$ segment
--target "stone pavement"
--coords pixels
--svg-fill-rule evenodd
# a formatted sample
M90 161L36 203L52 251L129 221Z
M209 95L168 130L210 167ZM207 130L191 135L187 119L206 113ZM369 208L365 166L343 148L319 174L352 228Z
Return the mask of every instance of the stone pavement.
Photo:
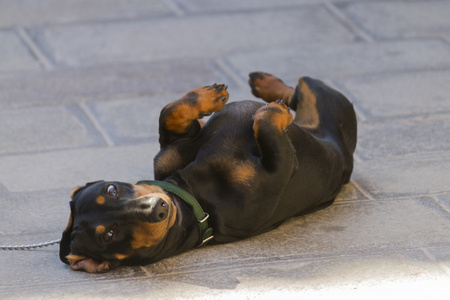
M450 14L450 1L271 0L164 0L0 0L0 245L37 243L59 238L69 215L69 193L73 187L98 179L133 181L153 178L152 160L157 151L157 119L162 106L191 89L216 82L228 84L231 100L253 98L246 83L247 73L257 70L271 72L293 85L299 76L308 75L320 78L345 93L356 107L359 121L359 136L354 174L334 205L324 210L288 221L274 231L238 243L204 247L148 266L124 268L102 275L74 272L58 260L58 246L26 251L0 251L0 299L98 299L246 298L277 297L311 299L343 296L353 299L372 297L422 299L447 299L450 291Z

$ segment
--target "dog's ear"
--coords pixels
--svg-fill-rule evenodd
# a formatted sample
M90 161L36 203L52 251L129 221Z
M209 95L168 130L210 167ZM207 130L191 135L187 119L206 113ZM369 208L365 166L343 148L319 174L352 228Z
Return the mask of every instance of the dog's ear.
M59 252L60 260L66 264L69 264L69 262L66 257L66 256L70 254L71 250L70 243L71 245L71 236L73 228L73 223L75 215L74 214L74 204L73 199L70 203L70 207L71 211L69 218L69 220L65 230L64 229L60 243L60 250Z
M73 224L75 217L75 204L77 195L84 189L89 186L100 181L97 181L88 183L83 187L77 187L71 191L71 197L72 201L70 203L70 207L71 211L68 223L62 235L60 243L60 249L59 253L60 259L63 263L69 264L69 262L66 257L66 256L70 254L71 250L71 237L73 228Z

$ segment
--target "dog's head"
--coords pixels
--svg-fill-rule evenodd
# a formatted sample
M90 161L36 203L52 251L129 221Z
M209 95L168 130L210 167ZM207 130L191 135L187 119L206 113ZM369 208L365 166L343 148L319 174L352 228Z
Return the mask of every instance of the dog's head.
M135 185L127 183L98 181L89 183L85 186L74 189L71 196L72 200L70 204L71 213L67 227L63 233L60 248L60 259L74 270L84 270L91 273L104 272L121 265L129 265L145 263L160 259L161 253L169 231L173 226L177 217L177 208L172 198L159 187L146 185Z

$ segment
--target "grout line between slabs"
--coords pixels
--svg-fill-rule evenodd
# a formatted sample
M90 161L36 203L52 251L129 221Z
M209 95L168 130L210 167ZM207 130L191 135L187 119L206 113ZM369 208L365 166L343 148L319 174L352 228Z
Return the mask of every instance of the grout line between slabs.
M109 147L110 146L114 146L114 142L113 141L106 131L105 131L101 125L84 102L79 104L84 113L86 114L89 119L93 124L95 127L99 132Z
M436 196L437 195L431 195L431 199L432 197L434 201L442 208L448 213L450 214L450 209L445 206Z
M16 31L19 36L26 45L37 59L41 63L45 70L51 70L53 69L53 65L39 48L36 44L26 32L23 28L19 27L15 27Z
M229 77L235 82L237 86L242 88L248 86L243 81L230 67L223 59L219 58L212 61L218 66L221 71L225 73L225 75Z
M368 192L359 185L355 180L351 179L350 181L362 194L370 200L375 200L375 198Z
M186 14L184 10L176 3L172 0L166 0L165 2L169 8L170 9L174 12L176 16L184 16Z
M445 272L447 276L450 276L450 268L445 265L444 263L437 261L433 254L432 254L425 248L421 248L421 251L434 263L442 270Z
M150 278L154 277L148 269L144 266L140 266L140 269L144 272L146 276Z
M370 43L374 43L374 39L367 34L362 30L353 22L340 10L336 7L334 3L328 2L327 1L323 3L328 10L342 22L355 34L360 38L366 42Z

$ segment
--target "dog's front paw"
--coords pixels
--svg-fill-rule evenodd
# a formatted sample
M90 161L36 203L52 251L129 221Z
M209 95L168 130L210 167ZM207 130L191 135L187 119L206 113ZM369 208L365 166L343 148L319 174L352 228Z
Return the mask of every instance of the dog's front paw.
M223 84L218 84L214 84L209 86L205 86L196 90L192 91L198 95L196 106L199 112L199 117L206 116L218 111L222 110L227 101L229 97L227 90L228 86Z

